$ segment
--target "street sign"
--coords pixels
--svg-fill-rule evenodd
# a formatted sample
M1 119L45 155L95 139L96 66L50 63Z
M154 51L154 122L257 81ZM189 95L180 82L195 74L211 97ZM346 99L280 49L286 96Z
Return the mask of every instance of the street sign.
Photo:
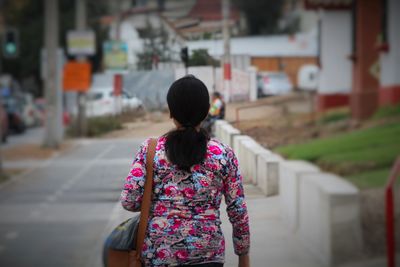
M117 41L107 41L103 43L104 63L106 69L111 70L123 70L127 69L128 65L128 47L126 43L125 42Z
M64 65L63 87L64 91L68 91L85 92L89 90L91 82L91 64L87 62L82 62L70 61Z
M87 56L94 55L96 52L96 48L95 35L94 31L82 31L70 30L67 34L67 50L69 55L74 56Z

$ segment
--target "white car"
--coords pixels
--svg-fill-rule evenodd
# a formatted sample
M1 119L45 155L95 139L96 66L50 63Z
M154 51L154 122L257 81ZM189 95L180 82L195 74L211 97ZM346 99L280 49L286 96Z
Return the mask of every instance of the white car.
M281 95L290 93L293 89L293 86L287 74L283 72L260 72L257 76L257 82L258 96Z
M298 81L298 86L300 90L309 91L316 91L318 86L319 76L319 70L318 66L309 64L305 65L303 65L300 69L298 73L297 79Z
M111 115L115 115L120 113L123 111L130 111L138 109L142 107L142 101L139 99L130 95L130 94L123 90L121 97L115 97L113 93L112 88L109 88L105 90L101 90L89 91L87 94L87 98L86 111L87 117L94 117Z

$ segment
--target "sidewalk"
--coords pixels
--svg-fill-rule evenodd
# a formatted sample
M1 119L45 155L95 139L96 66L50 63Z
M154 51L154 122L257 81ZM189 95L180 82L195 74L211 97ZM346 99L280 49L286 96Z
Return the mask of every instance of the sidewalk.
M258 188L252 185L245 185L245 191L250 220L251 242L250 256L252 267L313 267L322 265L308 253L299 240L289 232L282 219L279 210L279 196L269 197L265 197ZM223 224L223 230L226 241L226 262L225 267L237 267L237 256L234 254L231 236L232 229L225 212L225 204L221 207Z
M290 234L283 222L279 213L279 197L265 197L254 185L245 185L246 199L250 219L251 241L251 267L315 267L322 265L315 260L295 237ZM238 267L238 257L234 254L231 235L232 231L231 225L226 214L226 207L223 202L221 209L222 228L225 236L226 244L226 253L225 257L226 261L224 267ZM117 203L111 216L108 225L102 234L104 238L110 233L112 229L125 219L129 218L132 214L124 210L119 203ZM102 266L100 257L101 253L101 247L99 246L95 254L97 257L93 259L92 263L90 267L98 267Z

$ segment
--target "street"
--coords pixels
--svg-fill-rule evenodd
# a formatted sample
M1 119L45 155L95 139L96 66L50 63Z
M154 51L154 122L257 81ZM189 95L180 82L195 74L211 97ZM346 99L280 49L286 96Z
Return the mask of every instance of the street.
M128 171L134 155L143 139L83 139L75 141L74 148L34 165L33 169L13 178L11 182L3 183L0 189L0 266L27 267L31 266L52 267L102 267L101 257L103 241L113 228L132 214L124 210L118 201L124 178ZM273 266L319 266L318 262L307 252L299 241L293 237L282 222L279 211L278 197L266 198L259 189L252 185L245 185L246 197L249 210L252 238L251 260L253 266L260 267L265 266L266 259ZM225 212L226 207L223 202L221 209L224 236L226 240L226 267L237 267L237 256L234 255L231 237L232 229Z
M101 247L107 226L115 208L120 206L118 200L124 177L129 171L130 162L141 140L98 140L80 142L78 147L39 166L13 182L5 184L0 190L0 266L69 266L94 266L93 261L100 259L100 254L96 253Z

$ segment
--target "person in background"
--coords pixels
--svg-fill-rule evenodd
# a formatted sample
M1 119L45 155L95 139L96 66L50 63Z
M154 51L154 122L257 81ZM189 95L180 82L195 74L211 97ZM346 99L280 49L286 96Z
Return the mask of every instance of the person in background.
M158 138L155 152L152 200L148 225L141 256L144 266L157 266L222 267L224 263L225 245L224 236L221 229L220 206L223 196L225 200L227 213L232 226L232 235L235 254L238 255L239 267L249 267L250 232L249 227L249 220L242 182L242 177L239 170L238 161L232 149L219 141L209 137L207 133L200 126L202 122L207 116L210 107L208 90L202 81L190 75L177 80L171 86L166 96L171 118L176 126L173 130ZM126 178L123 190L121 194L121 201L124 208L130 211L139 211L143 197L146 172L146 156L150 138L143 143L135 157L129 174Z
M221 94L218 92L214 92L212 96L212 99L210 108L209 113L207 117L202 126L203 128L207 130L208 133L211 133L213 124L214 124L216 120L225 118L225 103L223 102Z

